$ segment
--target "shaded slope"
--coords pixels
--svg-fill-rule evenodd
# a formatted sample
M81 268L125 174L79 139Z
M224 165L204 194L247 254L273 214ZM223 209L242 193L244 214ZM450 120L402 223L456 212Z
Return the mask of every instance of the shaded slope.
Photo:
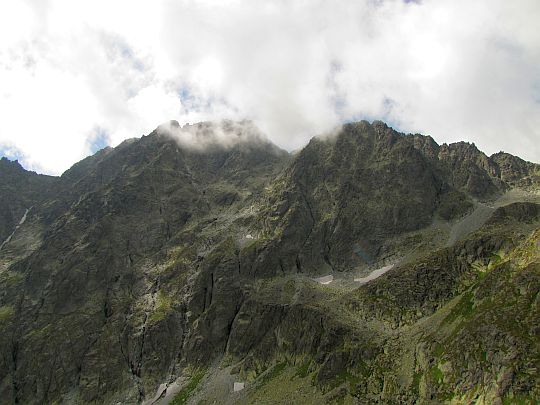
M117 148L104 150L66 172L60 179L62 191L48 202L36 208L34 220L40 221L40 214L57 215L45 232L41 246L28 257L12 265L8 273L2 274L3 304L6 309L6 320L3 324L2 397L18 401L42 403L52 401L69 387L77 387L76 395L86 401L97 399L110 401L109 393L129 392L130 401L138 401L173 371L187 334L186 305L190 298L191 283L186 283L187 274L197 270L197 250L193 254L193 267L182 269L180 263L167 262L168 243L191 243L200 236L193 231L182 234L183 229L214 221L220 211L228 212L257 192L265 180L255 183L246 177L262 166L267 177L287 159L286 153L264 144L258 145L257 163L249 162L252 171L246 171L241 155L250 153L250 146L243 145L226 149L217 147L209 153L181 149L173 139L154 133L139 140L126 142ZM204 255L204 245L219 243L219 232L214 232L215 240L200 240L199 247ZM233 189L235 198L222 198ZM174 308L168 294L175 294Z

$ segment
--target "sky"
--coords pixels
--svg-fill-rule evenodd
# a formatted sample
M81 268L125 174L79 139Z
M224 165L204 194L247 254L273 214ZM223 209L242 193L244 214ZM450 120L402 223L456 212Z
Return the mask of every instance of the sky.
M0 155L18 159L26 168L48 174L60 174L77 161L103 147L116 145L125 139L148 134L160 124L173 119L182 124L210 120L252 120L274 143L288 150L300 149L312 136L330 131L342 122L381 119L400 131L431 135L438 142L472 141L488 155L502 150L540 163L540 2L536 0L425 0L421 1L387 0L201 0L151 1L129 0L7 0L0 2Z

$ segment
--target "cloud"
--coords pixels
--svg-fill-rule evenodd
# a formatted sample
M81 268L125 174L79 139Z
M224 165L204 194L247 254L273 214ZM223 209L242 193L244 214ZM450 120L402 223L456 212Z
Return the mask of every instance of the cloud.
M178 122L173 120L162 124L157 128L158 134L170 137L176 141L178 145L184 148L196 151L203 151L211 148L228 149L238 146L244 145L249 148L256 144L270 144L268 138L255 126L253 122L245 120L240 121L220 120L201 122L194 124L187 124L180 126ZM276 148L276 154L280 149Z
M334 1L193 0L148 2L140 0L73 2L67 0L27 1L1 3L0 12L0 148L20 151L24 165L40 172L59 173L95 149L95 145L119 144L122 140L147 133L161 123L175 118L181 124L220 119L251 120L278 145L291 150L300 147L311 137L352 119L381 119L403 131L428 133L440 142L470 140L488 153L504 150L540 162L540 31L536 29L540 16L540 6L536 0L523 0L517 5L501 0L446 0L402 1L394 0Z

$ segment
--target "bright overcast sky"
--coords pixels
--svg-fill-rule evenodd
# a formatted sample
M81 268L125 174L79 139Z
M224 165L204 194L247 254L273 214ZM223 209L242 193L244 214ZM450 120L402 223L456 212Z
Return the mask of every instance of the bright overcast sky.
M417 2L398 0L333 1L311 0L267 0L145 1L1 0L0 5L0 154L19 159L25 167L44 173L59 174L81 158L108 144L114 146L125 139L148 133L161 123L174 118L182 123L225 118L253 120L277 145L290 150L302 146L311 136L328 130L342 122L361 119L382 119L400 131L428 133L440 143L462 140L473 142L488 154L503 150L540 163L540 0L426 0Z

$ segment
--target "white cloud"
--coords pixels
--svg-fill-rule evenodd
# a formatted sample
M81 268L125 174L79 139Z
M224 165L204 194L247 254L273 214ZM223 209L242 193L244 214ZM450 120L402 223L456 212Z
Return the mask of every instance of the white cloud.
M435 0L411 3L395 0L334 1L235 0L231 1L114 1L73 2L68 0L3 1L0 6L0 149L22 152L24 165L39 171L59 173L90 152L89 146L96 135L96 127L114 145L127 138L147 133L163 122L174 118L181 123L223 118L252 119L276 144L289 149L298 148L312 136L353 118L383 119L405 131L429 133L440 143L468 139L488 153L504 150L540 162L540 30L540 4L535 0L509 2L502 0Z

